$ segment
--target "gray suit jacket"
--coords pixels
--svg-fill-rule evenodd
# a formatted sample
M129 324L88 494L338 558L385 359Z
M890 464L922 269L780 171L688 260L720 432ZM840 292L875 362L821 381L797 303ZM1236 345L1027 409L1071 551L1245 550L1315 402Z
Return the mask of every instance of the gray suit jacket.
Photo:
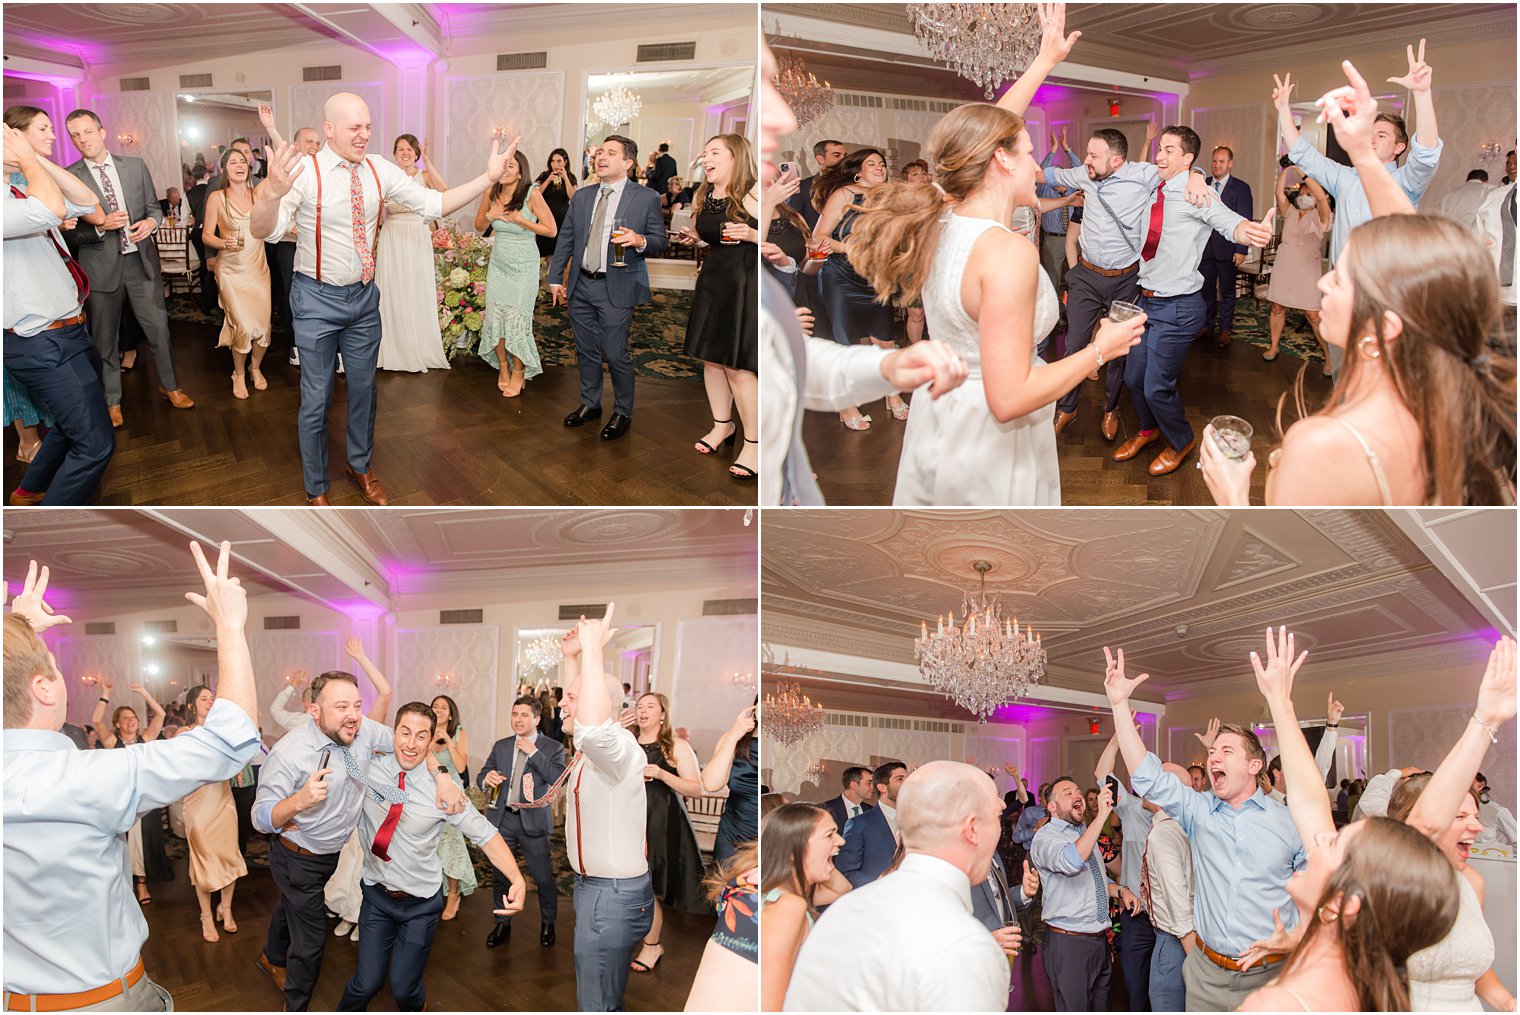
M94 226L82 221L74 229L64 233L64 237L89 279L92 291L109 292L121 287L122 256L115 232L98 232ZM112 158L121 181L122 193L116 194L122 210L126 211L132 223L150 217L161 226L163 215L150 173L143 159L112 154ZM110 211L98 174L82 159L68 166L67 170L86 183L99 198L103 210ZM141 257L145 274L151 279L158 278L160 270L158 252L152 235L137 243L136 255Z

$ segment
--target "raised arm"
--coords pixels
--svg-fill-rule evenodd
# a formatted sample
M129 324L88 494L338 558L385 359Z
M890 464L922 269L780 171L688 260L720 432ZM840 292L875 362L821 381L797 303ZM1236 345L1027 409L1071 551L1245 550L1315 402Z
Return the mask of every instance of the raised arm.
M145 741L152 741L157 739L161 733L164 723L166 714L165 710L153 697L144 685L132 684L128 687L142 696L147 704L150 714L150 718L141 739ZM98 723L95 729L100 730Z
M1422 38L1419 42L1418 56L1412 45L1406 47L1409 69L1403 77L1390 77L1387 81L1403 86L1413 95L1416 120L1415 138L1423 147L1434 148L1440 143L1432 94L1432 68L1424 61L1426 40Z
M4 129L4 160L6 164L16 166L26 179L28 197L37 199L59 220L67 219L68 213L60 186L44 167L45 160L38 156L22 133L7 125Z
M375 686L377 697L368 717L378 722L385 723L392 700L392 688L385 676L367 656L358 637L349 637L345 645L345 651L361 668Z
M1286 195L1286 181L1290 168L1284 167L1278 173L1275 184L1275 203L1279 217L1286 221L1290 208Z
M238 579L228 577L231 553L230 542L222 542L215 571L209 566L198 542L192 541L190 547L205 587L205 594L185 593L187 599L207 612L214 624L217 639L218 676L217 697L238 706L256 727L259 713L257 704L252 662L246 638L247 605L245 592Z
M581 618L575 630L576 641L579 647L581 677L577 713L580 724L590 727L599 725L611 719L616 713L618 703L613 701L603 667L603 648L610 639L614 630L611 624L614 604L609 602L605 615L600 620Z
M1027 68L997 101L998 106L1023 117L1043 81L1070 53L1082 32L1065 33L1065 3L1039 3L1037 7L1042 29L1040 49Z
M1096 782L1101 786L1107 777L1113 773L1119 748L1119 742L1117 734L1107 743L1096 764L1094 773Z
M438 191L446 191L448 187L440 172L434 167L434 161L431 155L430 140L425 138L422 142L421 156L424 164L424 172L429 186Z
M1279 132L1286 146L1290 148L1298 141L1300 133L1293 121L1291 106L1291 95L1295 86L1291 79L1291 73L1285 73L1280 77L1274 73L1274 87L1272 95L1273 104L1277 111Z
M706 793L712 794L720 792L727 785L738 742L749 732L756 727L756 705L743 708L730 727L720 738L707 765L700 773L701 788Z
M1280 750L1287 805L1306 852L1312 852L1320 834L1335 832L1331 801L1313 755L1302 732L1291 699L1293 679L1307 656L1306 651L1295 656L1294 637L1282 626L1274 633L1269 627L1264 658L1253 651L1251 660L1257 683L1269 706Z
M491 185L501 178L509 161L513 160L520 138L514 138L503 152L500 138L493 138L485 172L461 185L456 186L442 192L442 215L448 215L458 210L488 191Z
M1316 212L1319 217L1322 226L1326 231L1330 228L1332 217L1332 212L1327 192L1313 177L1305 175L1301 185L1308 188L1316 199Z
M1342 68L1350 84L1333 90L1316 101L1321 110L1320 120L1330 124L1362 182L1373 217L1397 214L1415 214L1415 209L1407 194L1374 153L1371 138L1378 107L1364 79L1348 59L1342 62Z
M93 709L90 723L96 730L101 746L106 749L114 749L117 741L114 730L105 723L105 715L114 685L102 679L98 686L100 691Z
M1125 674L1124 650L1120 648L1115 655L1106 645L1104 649L1106 665L1104 687L1114 713L1115 739L1129 771L1135 774L1145 760L1148 753L1140 737L1129 702L1135 688L1148 678L1148 673L1143 673L1134 678L1127 678Z
M1462 795L1471 785L1487 752L1497 741L1498 729L1516 715L1516 649L1514 640L1504 636L1492 649L1478 692L1477 707L1462 735L1443 760L1422 792L1408 819L1408 823L1429 835L1435 835L1447 829L1458 811Z
M1113 797L1111 788L1106 785L1100 785L1096 814L1091 817L1084 832L1074 844L1076 852L1084 863L1090 858L1109 816L1113 809Z

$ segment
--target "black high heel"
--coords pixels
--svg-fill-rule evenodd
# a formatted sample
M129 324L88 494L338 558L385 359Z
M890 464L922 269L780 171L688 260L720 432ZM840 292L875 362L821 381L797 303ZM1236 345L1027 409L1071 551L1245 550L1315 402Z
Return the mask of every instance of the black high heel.
M701 446L695 450L704 455L716 453L718 449L708 444L705 440L699 439L695 443ZM720 444L725 447L733 447L735 443L737 432L737 428ZM715 425L730 425L734 421L730 420L713 420Z
M731 477L737 480L746 482L756 480L758 473L746 466L734 463L729 466L729 473ZM753 440L745 439L744 443L749 444L758 444L759 440Z

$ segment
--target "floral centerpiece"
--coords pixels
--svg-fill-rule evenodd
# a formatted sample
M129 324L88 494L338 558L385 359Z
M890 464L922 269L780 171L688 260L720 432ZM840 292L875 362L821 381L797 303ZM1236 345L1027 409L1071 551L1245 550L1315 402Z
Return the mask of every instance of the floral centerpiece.
M492 251L491 243L475 233L463 231L453 220L447 220L431 234L435 263L436 290L439 303L439 325L445 352L451 360L462 352L473 352L479 341L484 318L487 269Z

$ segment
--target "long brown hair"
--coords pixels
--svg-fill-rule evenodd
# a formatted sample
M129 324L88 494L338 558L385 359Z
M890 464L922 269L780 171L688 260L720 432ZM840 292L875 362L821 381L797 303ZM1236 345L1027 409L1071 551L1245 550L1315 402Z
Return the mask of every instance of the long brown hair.
M530 177L530 165L525 155L520 151L513 153L518 170L518 178L511 197L506 206L506 211L520 210L524 207L529 189L533 182ZM491 187L487 201L488 207L496 202L507 186L503 181L497 181Z
M639 701L644 697L654 697L661 707L661 723L655 741L659 746L661 753L672 766L676 766L675 749L675 739L670 714L670 704L667 696L661 693L651 691L639 696Z
M452 738L455 734L460 724L459 708L453 698L445 694L434 695L429 704L430 709L440 699L447 703L449 716L446 726L447 735Z
M815 209L821 212L834 192L842 187L855 184L864 162L870 156L875 155L885 160L885 155L877 148L863 148L848 155L834 167L819 174L814 180L811 192L811 200Z
M1343 371L1321 415L1346 405L1346 392L1364 367L1360 339L1370 335L1376 356L1386 362L1396 393L1421 428L1426 504L1503 504L1513 500L1516 457L1516 366L1514 358L1488 348L1488 337L1500 320L1497 281L1491 259L1468 230L1449 218L1431 215L1391 215L1367 221L1351 232L1351 245L1335 267L1347 273L1354 292ZM1398 315L1403 329L1393 342L1385 340L1385 313ZM1306 415L1302 370L1294 392L1299 416Z
M1387 817L1407 824L1409 817L1432 778L1432 772L1419 772L1400 780L1395 786L1390 796L1387 812ZM1466 791L1473 801L1475 809L1480 808L1481 804L1478 795L1469 784ZM1437 829L1437 833L1443 830Z
M728 204L726 215L728 221L744 224L749 223L743 201L754 189L757 179L757 165L748 139L738 134L727 133L712 136L704 145L704 149L715 140L722 142L734 158L734 169L727 189ZM705 177L693 196L693 209L695 214L699 214L713 186Z
M927 140L927 153L934 167L935 183L892 182L871 189L851 232L850 262L878 294L878 302L914 303L920 300L940 234L937 224L947 205L962 201L981 187L998 148L1012 153L1017 137L1027 130L1023 119L1009 111L988 103L971 103L957 107L939 121Z
M111 726L113 735L119 739L122 737L120 729L120 722L123 714L130 712L136 716L137 714L134 708L127 705L123 705L118 707L113 711L111 719ZM141 739L143 734L143 730L140 716L139 723L138 738Z
M804 859L807 843L823 818L828 817L827 811L813 803L795 802L777 808L763 818L761 829L761 890L763 895L777 889L799 895L806 902L810 914L816 917L817 913L813 900L817 886L807 884L804 868Z
M1453 868L1435 845L1419 831L1390 818L1364 818L1360 833L1349 843L1341 866L1332 874L1308 922L1303 938L1284 964L1281 976L1287 976L1310 950L1308 946L1321 934L1336 933L1348 978L1358 995L1357 1011L1410 1011L1406 967L1409 956L1442 940L1450 931L1458 915L1459 897ZM1360 909L1348 919L1344 902L1355 896L1361 899ZM1342 913L1326 915L1326 907L1338 902Z
M759 842L748 842L740 845L736 853L723 863L714 865L703 882L708 900L715 905L719 904L724 890L732 881L755 868L759 863Z

